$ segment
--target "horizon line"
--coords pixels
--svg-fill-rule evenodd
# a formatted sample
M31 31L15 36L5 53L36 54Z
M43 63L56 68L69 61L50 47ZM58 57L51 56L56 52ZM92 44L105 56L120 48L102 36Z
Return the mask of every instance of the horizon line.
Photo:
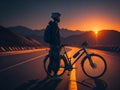
M101 31L106 30L111 30L120 32L120 30L112 29L105 29L95 30L97 31L93 30L87 30L75 29L71 29L62 27L61 29L60 27L61 30L64 29L72 31L80 31L87 32L92 31L94 32L99 31L97 32ZM37 29L33 28L29 27L30 26L20 25L8 26L0 25L1 26L6 27L4 28L17 27L22 27L27 28L33 30L44 30L46 28L35 28Z

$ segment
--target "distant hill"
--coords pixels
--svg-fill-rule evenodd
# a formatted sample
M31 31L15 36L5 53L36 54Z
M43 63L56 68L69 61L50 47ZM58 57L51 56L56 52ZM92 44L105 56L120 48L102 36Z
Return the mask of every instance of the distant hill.
M113 30L103 30L99 32L98 35L98 44L101 45L120 45L120 32Z
M65 37L64 43L67 43L71 45L79 45L80 46L84 41L88 41L89 45L91 45L95 44L95 37L94 32L90 31L88 32L86 32L82 34L78 35L73 35L66 38Z
M27 37L20 35L17 34L12 32L8 29L2 26L0 26L0 46L7 46L5 47L10 46L31 46L29 47L34 46L40 46L43 45L39 42L29 37Z
M120 45L120 32L119 32L115 30L105 30L99 31L97 38L96 37L95 33L91 31L87 31L85 32L77 30L75 31L70 30L66 29L61 29L60 31L61 35L61 39L63 43L67 43L71 45L81 45L82 42L87 41L89 42L89 46L95 46L96 44L96 39L97 41L97 45L107 45L105 46L114 45ZM26 37L33 38L36 40L37 40L42 43L45 44L44 40L43 42L43 37L44 29L40 30L33 30L26 27L21 26L17 26L15 27L9 27L10 30L15 33L22 35Z
M72 45L80 45L83 43L81 42L88 41L90 47L91 46L95 46L96 44L96 39L97 41L97 45L112 46L120 46L120 32L113 30L101 30L103 31L99 31L98 36L97 34L97 38L94 32L90 31L87 32L79 35L73 35L69 37L68 37L63 41L66 43L68 43Z
M13 27L9 27L7 28L14 32L20 34L27 36L29 36L33 34L37 35L38 36L43 36L44 30L45 29L39 30L33 30L29 28L22 26L17 26ZM61 29L60 32L61 33L61 37L67 37L73 35L77 35L85 32L82 31L80 31L78 30L74 31L66 29Z
M40 30L33 30L23 26L17 26L13 27L8 27L8 29L9 29L13 32L18 34L32 38L33 38L43 43L44 43L43 38L44 33L44 29ZM66 29L61 29L60 32L62 40L63 42L63 39L72 35L76 35L84 33L85 32L78 31L80 30L73 31Z
M74 30L76 31L65 29L61 29L60 31L61 37L66 38L72 35L79 35L84 33L85 32L78 30Z

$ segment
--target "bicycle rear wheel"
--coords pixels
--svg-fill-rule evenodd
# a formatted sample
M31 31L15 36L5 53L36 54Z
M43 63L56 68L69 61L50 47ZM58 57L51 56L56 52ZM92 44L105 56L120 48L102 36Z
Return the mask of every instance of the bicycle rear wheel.
M88 58L87 56L83 59L82 64L82 69L85 74L86 75L91 78L98 78L104 75L105 71L106 73L107 65L105 60L102 56L95 54L90 54L90 55ZM93 66L91 65L89 59L91 59L93 63Z
M54 75L54 73L52 69L50 72L48 66L50 62L50 57L51 56L47 55L44 60L44 67L45 71L47 74L48 75L51 77L55 76ZM65 65L66 67L65 62L65 61L62 55L60 55L60 66L58 71L57 74L59 76L63 75L65 71Z

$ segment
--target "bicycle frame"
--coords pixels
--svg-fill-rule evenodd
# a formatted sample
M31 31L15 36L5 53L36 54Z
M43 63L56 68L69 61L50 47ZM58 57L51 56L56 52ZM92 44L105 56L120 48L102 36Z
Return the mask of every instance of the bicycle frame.
M71 63L71 58L73 58L74 54L73 56L69 58L66 50L64 46L63 48L64 50L64 54L62 55L66 56L66 57L68 64L73 66L81 57L83 54L86 54L87 57L89 55L88 52L87 52L85 47L81 47L83 48L79 50L76 52L80 52L76 59L75 58L74 62Z
M74 66L75 63L81 58L82 58L80 62L81 62L81 66L83 71L85 75L91 78L98 78L102 76L106 71L107 65L105 59L101 56L97 54L92 53L88 53L87 49L86 48L87 44L86 46L86 43L83 43L81 46L83 47L80 49L74 54L70 56L68 56L67 51L68 50L64 47L69 45L64 45L64 44L60 46L59 51L60 53L61 51L61 49L63 49L62 54L60 54L60 65L59 69L60 67L60 72L56 74L59 76L63 75L66 70L71 71L72 69L76 69ZM49 76L53 77L54 75L54 70L52 73L48 71L48 63L51 63L49 62L50 60L50 55L47 55L44 60L44 66L45 70ZM90 73L88 72L86 66L91 68L89 69L93 71L92 72L96 71L94 72L96 73ZM98 60L102 62L102 67L101 64L97 64L98 62ZM99 70L101 69L102 71L99 72L98 70L97 72L97 67L98 69ZM85 56L82 55L85 54ZM72 59L73 61L70 60Z

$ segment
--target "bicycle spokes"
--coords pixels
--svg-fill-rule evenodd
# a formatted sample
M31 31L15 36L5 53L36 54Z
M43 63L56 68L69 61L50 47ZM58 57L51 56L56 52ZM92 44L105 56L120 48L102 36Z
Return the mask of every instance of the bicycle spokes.
M106 69L106 64L104 60L102 60L104 59L98 56L93 55L93 56L90 57L91 60L88 59L90 58L86 58L86 60L84 62L82 67L85 74L90 77L94 78L95 76L95 78L98 77L100 77L103 73L104 75L104 73Z
M94 64L92 60L91 59L90 64L93 69L97 68L97 64L95 62Z

